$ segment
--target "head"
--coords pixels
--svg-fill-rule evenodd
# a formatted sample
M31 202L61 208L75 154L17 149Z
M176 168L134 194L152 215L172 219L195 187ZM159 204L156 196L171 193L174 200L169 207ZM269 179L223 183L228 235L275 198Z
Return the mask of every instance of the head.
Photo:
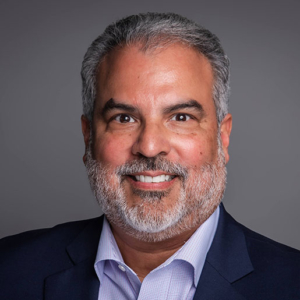
M225 189L226 175L225 163L229 160L228 149L231 126L231 117L228 113L228 61L216 37L207 30L180 16L173 14L145 14L127 18L109 26L101 36L95 40L88 50L84 60L82 69L84 114L82 118L82 126L87 150L84 159L88 170L91 186L103 210L111 224L142 240L149 241L159 241L178 235L182 232L200 225L209 217L221 201Z

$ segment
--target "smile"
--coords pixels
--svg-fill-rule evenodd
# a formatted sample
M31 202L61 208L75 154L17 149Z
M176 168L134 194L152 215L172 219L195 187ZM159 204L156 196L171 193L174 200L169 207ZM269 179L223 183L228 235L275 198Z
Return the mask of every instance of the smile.
M177 176L167 175L161 175L152 177L152 176L139 175L135 175L133 176L129 176L135 181L139 182L154 183L166 182L170 181Z

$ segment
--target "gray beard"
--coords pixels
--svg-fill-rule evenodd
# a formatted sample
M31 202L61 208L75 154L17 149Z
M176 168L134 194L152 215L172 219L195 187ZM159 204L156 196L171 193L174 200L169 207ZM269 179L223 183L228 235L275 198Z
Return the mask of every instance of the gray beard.
M206 163L199 170L195 170L195 176L189 176L188 169L177 163L170 162L160 155L154 158L138 158L114 169L104 166L92 158L91 142L86 154L86 166L91 188L99 204L101 209L111 224L123 229L126 233L131 235L140 240L151 242L156 242L165 240L197 226L199 226L210 216L221 202L226 186L226 171L224 155L221 145L220 135L218 135L218 150L216 163ZM122 184L125 175L127 175L150 170L158 170L177 175L181 182L181 186L179 194L174 201L174 205L170 208L164 201L170 192L169 190L163 191L149 191L133 189L133 193L139 196L141 200L139 204L129 207L126 198L125 192Z

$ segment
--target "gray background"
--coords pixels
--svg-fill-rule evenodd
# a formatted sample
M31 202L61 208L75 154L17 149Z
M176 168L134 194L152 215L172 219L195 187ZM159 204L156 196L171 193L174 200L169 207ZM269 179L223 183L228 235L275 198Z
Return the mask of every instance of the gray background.
M32 229L52 226L58 223L98 216L100 211L90 191L82 159L84 148L80 125L81 105L80 89L81 85L79 73L83 56L88 46L104 29L110 22L129 14L148 11L177 12L198 22L217 34L231 60L231 71L232 93L230 107L233 117L233 128L230 151L228 186L224 201L228 211L239 221L254 230L293 247L300 248L299 190L300 164L298 157L300 143L298 118L300 111L299 97L300 49L299 33L300 29L300 0L265 1L222 1L139 1L57 1L9 0L0 3L1 40L0 55L1 84L0 135L1 139L0 156L0 197L1 201L0 222L0 237Z

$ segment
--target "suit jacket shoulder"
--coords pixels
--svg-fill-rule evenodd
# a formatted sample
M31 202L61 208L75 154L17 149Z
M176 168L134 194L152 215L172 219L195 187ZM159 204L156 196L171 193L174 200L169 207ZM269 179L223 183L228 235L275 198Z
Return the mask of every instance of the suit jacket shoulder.
M66 223L58 225L52 228L36 230L30 231L4 238L0 240L0 299L44 299L44 291L45 279L51 275L73 267L76 262L91 257L95 258L100 235L102 227L102 222L103 218L99 218Z
M195 299L229 299L240 300L247 299L252 300L300 299L300 251L281 244L252 231L234 220L225 210L222 204L221 206L219 224L211 247L207 255L207 259L202 272L196 292Z
M249 276L247 285L243 286L240 284L241 288L249 293L251 293L256 300L258 294L267 294L269 295L261 299L300 299L300 251L277 242L259 234L241 225L241 227L245 235L248 252L254 269L253 274ZM250 290L249 287L252 283L256 283L257 291L255 292Z

